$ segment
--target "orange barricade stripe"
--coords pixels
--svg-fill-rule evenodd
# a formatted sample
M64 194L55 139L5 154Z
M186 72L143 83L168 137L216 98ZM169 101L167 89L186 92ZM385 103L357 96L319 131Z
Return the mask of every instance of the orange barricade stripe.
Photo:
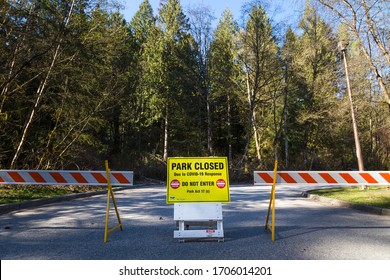
M88 181L82 176L83 175L77 172L72 172L70 173L77 182L83 184L88 183Z
M332 184L336 184L338 183L330 174L326 173L319 173L319 174L327 183Z
M277 174L280 175L281 178L287 183L297 183L288 173L284 173L281 172Z
M306 173L299 173L300 176L308 183L317 183L317 182L310 174Z
M358 184L358 183L350 174L346 173L339 173L339 174L347 183L354 184Z
M130 184L130 183L124 175L120 173L112 173L112 174L118 181L119 182L122 184Z
M24 183L25 181L21 175L17 172L13 171L9 171L8 173L13 180L18 183Z
M49 173L57 183L67 183L67 182L63 176L58 172L51 172Z
M29 174L33 179L35 182L40 183L46 183L46 180L37 172L29 172Z
M390 174L388 173L380 173L381 176L389 183L390 183Z
M103 184L107 184L107 179L100 173L92 173L92 175L99 183Z
M365 179L367 183L373 184L377 184L379 182L368 173L360 173L360 176Z
M258 173L259 176L267 183L271 183L271 184L273 183L273 179L269 174L265 173Z

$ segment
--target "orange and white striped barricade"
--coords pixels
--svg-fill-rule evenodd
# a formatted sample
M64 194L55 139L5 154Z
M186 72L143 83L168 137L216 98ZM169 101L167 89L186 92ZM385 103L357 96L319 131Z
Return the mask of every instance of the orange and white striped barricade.
M276 184L280 185L303 186L336 185L340 186L363 185L390 185L390 171L281 171L277 173ZM273 181L273 171L254 171L254 185L272 185Z
M88 171L66 170L0 170L0 184L12 184L35 185L87 185L98 186L107 185L106 171ZM110 171L110 177L111 185L116 186L129 186L133 185L133 171Z
M271 195L266 222L266 229L270 229L272 233L272 241L275 240L275 200L276 185L301 186L320 186L333 185L337 186L370 185L390 185L390 171L277 171L277 162L276 160L274 171L254 171L254 185L272 185ZM272 209L272 224L271 226L267 223L271 214Z
M108 242L108 234L117 228L124 229L120 218L113 191L111 186L133 186L133 171L110 171L108 165L108 161L106 161L106 171L88 171L66 170L0 170L0 185L68 185L91 186L107 186L108 188L107 196L106 219L104 237L104 242ZM118 220L118 224L110 229L108 228L110 205L110 199L112 199Z

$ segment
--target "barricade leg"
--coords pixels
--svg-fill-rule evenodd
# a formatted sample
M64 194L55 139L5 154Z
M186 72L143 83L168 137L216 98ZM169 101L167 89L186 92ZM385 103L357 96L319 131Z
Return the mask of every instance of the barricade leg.
M108 189L107 196L106 217L105 227L104 238L104 242L105 244L108 240L108 233L109 233L120 227L121 231L123 231L123 225L122 225L119 213L112 188L110 180L110 171L108 166L108 162L106 159L105 163L106 167L106 176ZM110 202L110 198L112 198L113 203L118 221L118 224L113 227L114 228L109 229L109 220Z
M275 241L275 202L276 192L276 188L277 170L278 162L276 159L275 164L273 178L273 182L271 191L270 198L267 215L265 228L267 231L267 229L271 231L272 237L271 236L272 241ZM271 214L272 216L272 222L270 226L269 224L269 218Z

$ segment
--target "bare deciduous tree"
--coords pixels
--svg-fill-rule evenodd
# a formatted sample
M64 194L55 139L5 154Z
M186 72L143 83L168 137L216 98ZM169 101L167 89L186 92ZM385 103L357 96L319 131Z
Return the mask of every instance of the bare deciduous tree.
M336 0L317 0L323 5L331 10L342 22L342 23L347 25L350 30L355 36L371 69L380 88L383 94L384 102L388 105L390 111L390 96L380 66L380 60L376 59L376 56L380 54L387 62L387 67L390 67L389 42L389 19L385 12L389 10L390 2L385 0L370 1L362 0L359 3L358 1Z

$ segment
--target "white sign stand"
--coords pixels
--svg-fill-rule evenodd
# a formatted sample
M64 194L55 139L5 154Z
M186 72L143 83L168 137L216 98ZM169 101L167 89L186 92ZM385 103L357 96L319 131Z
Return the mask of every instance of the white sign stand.
M178 225L178 230L174 231L174 238L179 238L181 242L184 242L185 238L217 238L219 243L224 241L223 221L222 208L222 203L174 203L174 219ZM199 227L203 226L203 229L189 229L192 226Z

